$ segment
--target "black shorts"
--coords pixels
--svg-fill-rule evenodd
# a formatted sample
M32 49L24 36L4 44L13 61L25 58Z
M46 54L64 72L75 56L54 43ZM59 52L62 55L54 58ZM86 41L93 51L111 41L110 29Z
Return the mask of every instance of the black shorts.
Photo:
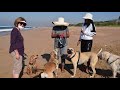
M93 40L81 40L81 52L90 52L92 47Z

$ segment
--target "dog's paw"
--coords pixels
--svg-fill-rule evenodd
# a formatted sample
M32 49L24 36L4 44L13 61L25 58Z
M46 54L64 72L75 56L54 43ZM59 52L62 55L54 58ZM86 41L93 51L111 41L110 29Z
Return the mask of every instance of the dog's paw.
M71 78L74 78L76 76L72 75Z
M55 78L58 78L58 75L56 75Z
M94 75L91 75L90 78L94 78Z

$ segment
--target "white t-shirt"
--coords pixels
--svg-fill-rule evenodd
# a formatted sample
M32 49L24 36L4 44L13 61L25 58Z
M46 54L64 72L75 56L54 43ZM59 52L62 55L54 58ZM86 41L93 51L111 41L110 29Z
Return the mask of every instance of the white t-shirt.
M83 33L80 33L80 41L81 39L86 40L92 40L94 35L96 35L96 32L91 32L93 31L93 27L91 23L87 28L86 24L85 27L83 24L82 29L84 31L84 35Z

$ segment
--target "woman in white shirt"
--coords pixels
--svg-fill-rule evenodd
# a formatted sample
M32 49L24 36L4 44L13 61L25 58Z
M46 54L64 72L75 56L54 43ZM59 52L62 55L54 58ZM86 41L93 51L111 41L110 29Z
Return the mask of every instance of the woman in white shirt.
M90 52L92 47L93 40L93 36L96 35L96 32L94 23L92 17L94 16L90 13L85 13L87 14L83 17L85 20L85 21L82 26L82 31L81 29L80 37L77 43L78 46L80 43L81 40L81 52Z
M96 35L96 32L94 23L92 17L93 19L93 15L90 13L85 13L87 14L83 17L85 20L85 21L82 26L82 31L81 29L80 37L77 43L77 47L80 43L81 40L81 52L90 52L92 47L93 40L93 36ZM87 62L87 67L86 72L88 73L90 69L89 65L90 67L90 61Z

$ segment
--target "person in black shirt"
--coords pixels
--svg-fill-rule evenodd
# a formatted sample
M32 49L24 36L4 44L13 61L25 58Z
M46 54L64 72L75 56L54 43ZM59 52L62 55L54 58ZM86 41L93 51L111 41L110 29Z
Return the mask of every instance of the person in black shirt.
M12 29L10 39L10 45L9 52L12 56L14 60L12 61L14 61L13 70L13 78L19 78L20 73L22 69L22 63L24 52L24 39L20 31L21 30L26 26L26 21L23 17L19 17L15 20L14 25L15 27Z

